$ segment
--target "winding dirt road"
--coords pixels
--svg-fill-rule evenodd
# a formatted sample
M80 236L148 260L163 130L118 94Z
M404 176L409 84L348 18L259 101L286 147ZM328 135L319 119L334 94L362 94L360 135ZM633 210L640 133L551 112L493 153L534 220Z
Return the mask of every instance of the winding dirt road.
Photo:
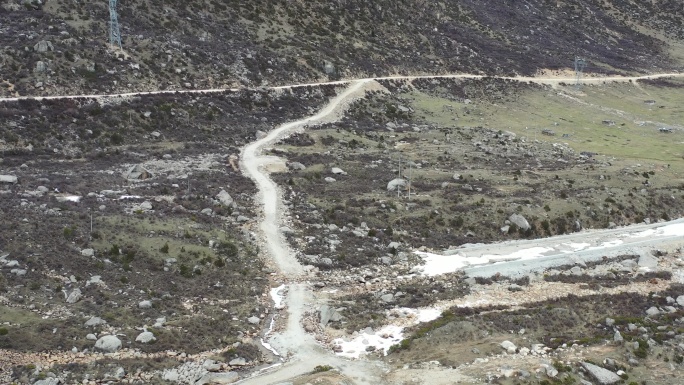
M340 111L354 98L362 96L365 90L378 84L369 80L353 81L346 90L330 101L328 105L315 115L301 120L285 124L272 131L266 136L246 146L242 153L240 166L244 174L254 180L259 190L258 201L262 207L261 240L266 247L269 256L277 266L282 275L290 281L286 285L287 295L286 300L288 317L285 329L271 337L268 342L281 356L289 358L284 364L274 367L272 371L242 381L243 384L267 384L280 382L312 371L318 365L329 365L334 367L357 384L379 384L382 372L379 364L366 361L348 361L333 355L315 340L314 336L305 331L300 322L304 317L307 310L317 303L308 283L292 283L305 280L305 271L279 230L283 217L284 211L280 192L277 185L269 176L266 166L281 163L278 157L260 155L263 148L273 144L278 140L309 124L318 124L333 121L341 116Z

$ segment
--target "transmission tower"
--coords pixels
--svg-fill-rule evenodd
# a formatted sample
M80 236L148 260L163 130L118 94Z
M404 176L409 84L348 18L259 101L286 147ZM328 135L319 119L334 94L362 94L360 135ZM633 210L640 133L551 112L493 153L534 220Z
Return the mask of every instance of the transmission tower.
M110 24L110 44L113 46L117 46L120 48L122 47L121 42L121 37L120 33L117 13L116 8L117 4L117 0L109 0Z
M586 60L582 58L578 57L575 57L574 66L575 66L576 82L576 86L578 89L581 85L584 70L586 66Z

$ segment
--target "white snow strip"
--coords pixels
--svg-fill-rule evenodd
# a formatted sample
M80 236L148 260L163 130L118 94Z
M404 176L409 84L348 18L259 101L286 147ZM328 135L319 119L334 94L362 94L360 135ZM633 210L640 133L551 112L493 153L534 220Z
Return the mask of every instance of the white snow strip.
M350 358L357 358L366 353L366 347L373 346L377 350L382 350L386 356L390 347L397 344L403 340L403 328L395 325L389 325L376 332L370 333L363 331L355 338L350 341L345 341L340 338L334 340L333 343L340 346L342 351L336 354L340 356Z
M263 338L260 339L261 343L266 349L270 351L276 356L280 357L280 355L269 343L265 342Z
M278 309L282 309L283 297L280 293L285 287L284 283L283 285L280 286L276 288L272 288L270 291L270 295L274 303L275 308Z
M422 257L425 263L422 267L422 275L433 276L454 272L467 266L482 265L511 260L526 260L538 258L542 256L546 253L554 250L553 248L539 247L528 248L508 254L488 254L477 257L468 257L461 254L450 255L448 256L424 252L416 251L416 254Z
M260 369L259 372L260 373L267 371L276 367L278 367L282 365L282 363L278 363L273 365L272 365L268 367Z
M665 226L662 227L657 230L659 230L659 234L657 235L664 236L684 236L684 223L676 223L678 224L673 224Z

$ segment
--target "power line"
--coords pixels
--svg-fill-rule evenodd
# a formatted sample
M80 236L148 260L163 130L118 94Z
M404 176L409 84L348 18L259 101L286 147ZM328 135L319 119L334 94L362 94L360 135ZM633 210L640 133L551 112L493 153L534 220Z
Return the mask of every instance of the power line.
M111 46L117 46L122 49L120 30L119 27L118 17L116 9L117 5L117 0L109 0L110 24L110 31L109 38Z

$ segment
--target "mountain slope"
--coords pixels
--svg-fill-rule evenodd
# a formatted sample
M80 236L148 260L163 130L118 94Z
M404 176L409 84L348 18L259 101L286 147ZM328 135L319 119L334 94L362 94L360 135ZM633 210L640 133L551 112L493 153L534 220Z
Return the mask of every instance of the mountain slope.
M242 84L253 86L277 83L289 83L324 78L354 77L398 73L427 73L468 72L494 74L531 74L540 69L564 69L572 67L574 55L586 57L590 63L587 72L640 72L678 69L682 65L669 56L670 44L682 41L684 12L675 0L657 2L577 0L551 2L539 0L507 1L490 4L472 0L431 2L422 0L377 1L339 0L333 2L288 0L222 1L209 0L188 2L151 0L121 1L118 8L125 55L107 48L109 14L106 2L77 2L62 0L23 4L13 0L2 5L0 43L5 53L0 54L2 94L51 94L89 90L101 92L189 87L208 87ZM42 39L51 44L37 45Z

